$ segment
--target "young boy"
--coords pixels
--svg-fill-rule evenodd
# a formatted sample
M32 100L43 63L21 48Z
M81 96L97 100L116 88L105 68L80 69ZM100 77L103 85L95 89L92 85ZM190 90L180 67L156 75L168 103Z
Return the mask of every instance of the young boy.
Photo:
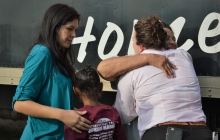
M79 96L80 100L84 103L84 107L80 108L79 111L87 111L87 113L83 116L87 119L92 122L90 130L88 131L84 131L81 133L77 133L67 126L65 126L65 130L64 134L65 140L94 140L92 139L99 140L126 140L126 138L123 127L121 121L121 119L116 109L108 105L101 104L98 100L101 95L103 85L100 81L100 79L98 74L95 69L91 68L91 66L85 66L84 68L76 73L76 77L74 83L73 82L74 88L74 93Z

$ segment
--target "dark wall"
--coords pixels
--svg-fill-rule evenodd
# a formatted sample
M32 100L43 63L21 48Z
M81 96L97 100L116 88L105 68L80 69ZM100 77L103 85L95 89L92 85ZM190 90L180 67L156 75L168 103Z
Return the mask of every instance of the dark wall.
M55 3L65 3L69 5L74 6L81 15L81 19L77 36L80 37L84 36L87 25L88 18L91 17L95 20L93 24L89 24L92 28L89 34L95 37L95 40L87 42L73 44L73 46L76 57L75 67L80 68L86 64L90 64L96 68L98 64L102 59L98 51L101 39L109 21L119 27L123 34L122 36L124 39L121 45L116 46L118 51L111 55L115 56L118 55L120 56L128 54L128 48L132 34L134 20L157 14L166 22L170 24L180 17L184 18L185 21L174 25L181 30L177 40L178 46L182 47L188 39L193 41L193 45L186 50L193 56L194 64L197 75L210 76L220 76L220 46L213 47L213 52L205 52L199 44L199 31L201 30L201 26L207 16L211 13L219 13L220 0L192 0L188 1L184 0L177 0L173 1L169 0L119 0L53 0L42 1L44 0L33 1L21 0L17 1L11 0L4 0L0 2L0 67L23 67L29 49L34 42L36 36L44 13L49 6ZM108 55L112 50L116 42L119 37L117 33L113 31L105 44L101 44L104 48L103 54ZM220 40L219 31L213 36L207 36L204 40L208 48L219 43ZM216 15L217 20L213 20L207 30L211 30L219 26L218 15ZM78 58L84 55L79 51L83 46L84 43L86 54L81 62Z

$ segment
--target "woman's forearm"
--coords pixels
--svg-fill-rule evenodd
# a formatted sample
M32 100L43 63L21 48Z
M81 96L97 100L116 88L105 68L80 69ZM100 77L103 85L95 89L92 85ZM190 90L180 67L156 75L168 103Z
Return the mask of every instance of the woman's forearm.
M87 113L85 112L87 111L83 111L65 110L57 108L50 107L48 106L42 105L33 101L28 100L26 101L16 101L14 105L14 109L18 112L25 114L29 116L41 118L54 119L61 121L65 124L70 127L75 131L79 133L82 131L80 130L85 130L87 131L90 127L91 122L83 117L81 116Z
M55 108L43 105L40 104L29 100L25 101L16 101L14 105L15 112L16 111L22 113L26 115L35 117L44 118L55 119L60 120L62 116L62 114L64 110L57 108Z
M109 81L115 81L117 77L129 71L140 67L148 64L159 68L162 70L166 77L175 77L174 73L172 69L177 69L177 67L168 61L168 59L164 56L156 54L137 54L139 55L129 56L115 57L104 60L100 62L97 68L98 71L102 78Z

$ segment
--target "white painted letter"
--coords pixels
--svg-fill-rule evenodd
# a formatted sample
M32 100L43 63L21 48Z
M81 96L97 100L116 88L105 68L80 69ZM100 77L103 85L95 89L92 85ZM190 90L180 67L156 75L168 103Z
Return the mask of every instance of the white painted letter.
M134 55L135 53L133 47L133 42L132 38L134 31L134 26L138 21L136 18L133 22L133 28L131 37L129 46L127 54L130 55Z
M110 22L107 22L107 27L103 33L99 43L98 50L99 57L103 60L104 59L111 58L109 57L116 56L118 54L123 44L124 40L124 36L122 30L116 25ZM104 49L107 41L110 35L114 30L116 31L117 35L117 40L113 48L109 53L105 55L104 53Z
M216 53L220 51L220 46L219 42L213 46L207 46L205 42L207 36L208 37L213 37L219 35L220 28L219 23L218 24L215 29L209 30L208 29L213 20L218 19L219 22L220 16L220 14L218 13L213 13L215 12L208 14L203 21L199 31L198 40L199 45L202 50L207 53Z
M92 28L94 21L95 20L91 17L89 17L86 25L85 31L83 37L78 37L74 38L72 44L77 44L81 43L78 55L77 60L82 63L86 55L86 50L85 52L88 42L95 41L96 39L94 35L90 35L91 33Z
M185 18L181 17L178 18L170 24L171 27L174 33L175 39L176 37L176 43L178 39L181 31L185 23ZM187 40L183 45L178 48L179 49L185 49L183 50L187 51L192 47L194 43L191 39L187 39Z

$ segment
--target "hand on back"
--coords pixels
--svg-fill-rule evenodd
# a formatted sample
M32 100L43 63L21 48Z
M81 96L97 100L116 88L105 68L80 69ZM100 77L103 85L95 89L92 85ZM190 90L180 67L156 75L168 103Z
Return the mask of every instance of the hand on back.
M173 73L173 69L177 70L178 68L170 62L169 61L166 57L161 55L155 54L148 54L150 59L149 60L149 64L156 67L160 68L168 79L170 77L174 78L175 76L174 71Z
M80 115L82 115L86 114L86 111L81 111L69 110L65 110L65 111L62 115L61 121L73 130L78 133L82 133L81 129L82 130L88 130L90 127L91 122L86 119L85 118Z

